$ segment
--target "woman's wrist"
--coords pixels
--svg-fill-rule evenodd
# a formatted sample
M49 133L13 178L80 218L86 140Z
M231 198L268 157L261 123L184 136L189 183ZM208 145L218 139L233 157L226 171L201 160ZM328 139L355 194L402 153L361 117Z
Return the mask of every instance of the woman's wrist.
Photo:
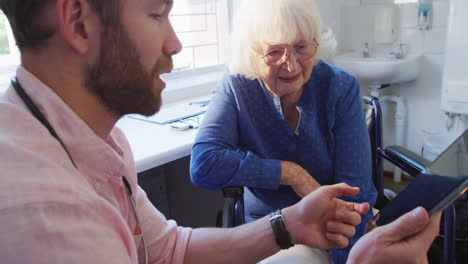
M295 185L302 184L300 183L304 180L299 179L304 176L302 175L306 175L309 173L299 165L295 163L288 161L281 161L281 178L280 183L284 185L294 186Z

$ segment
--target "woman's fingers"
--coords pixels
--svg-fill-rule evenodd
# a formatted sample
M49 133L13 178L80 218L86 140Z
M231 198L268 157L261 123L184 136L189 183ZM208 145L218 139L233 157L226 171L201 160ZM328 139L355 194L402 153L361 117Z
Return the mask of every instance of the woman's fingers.
M376 228L377 226L377 222L380 217L380 213L379 215L378 213L372 217L367 224L366 231L366 233L370 232Z

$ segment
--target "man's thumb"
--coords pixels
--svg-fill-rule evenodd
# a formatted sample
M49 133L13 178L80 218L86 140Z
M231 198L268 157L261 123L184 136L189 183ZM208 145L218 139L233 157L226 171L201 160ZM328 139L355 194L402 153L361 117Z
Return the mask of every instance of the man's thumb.
M427 224L429 219L427 211L422 207L418 207L403 215L393 222L381 228L385 229L383 232L387 233L391 241L389 242L396 242L413 235L417 233L423 229Z
M334 198L337 197L349 196L353 196L359 193L359 188L355 187L352 187L345 183L341 183L332 185L326 187L326 189L330 197Z

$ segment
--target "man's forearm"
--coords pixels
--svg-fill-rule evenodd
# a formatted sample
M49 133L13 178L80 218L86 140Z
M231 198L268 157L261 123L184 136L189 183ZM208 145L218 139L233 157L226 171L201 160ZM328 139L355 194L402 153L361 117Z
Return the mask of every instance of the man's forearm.
M279 248L275 241L272 229L270 225L268 217L263 218L251 223L234 228L229 229L211 228L206 228L194 229L188 244L184 264L207 263L215 263L219 264L228 263L255 263L279 251Z
M347 247L349 238L355 235L355 226L361 222L361 215L366 213L369 209L369 204L359 204L346 202L336 197L354 196L359 192L359 188L353 188L343 183L337 185L321 187L294 205L281 210L284 219L284 224L293 244L301 244L317 248L324 248ZM224 229L206 228L193 230L186 250L184 263L214 263L218 264L229 263L255 263L278 252L280 248L276 243L273 230L269 221L269 217L265 216L257 221L231 229Z

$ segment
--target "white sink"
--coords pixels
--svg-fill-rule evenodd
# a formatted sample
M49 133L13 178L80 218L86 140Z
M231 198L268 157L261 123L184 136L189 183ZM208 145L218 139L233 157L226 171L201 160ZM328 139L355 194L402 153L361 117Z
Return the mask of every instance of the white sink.
M334 65L354 76L362 83L369 85L375 85L392 84L406 82L414 80L418 77L420 70L420 62L421 54L408 54L402 59L397 59L388 55L364 58L361 53L345 53L336 56L333 61Z

